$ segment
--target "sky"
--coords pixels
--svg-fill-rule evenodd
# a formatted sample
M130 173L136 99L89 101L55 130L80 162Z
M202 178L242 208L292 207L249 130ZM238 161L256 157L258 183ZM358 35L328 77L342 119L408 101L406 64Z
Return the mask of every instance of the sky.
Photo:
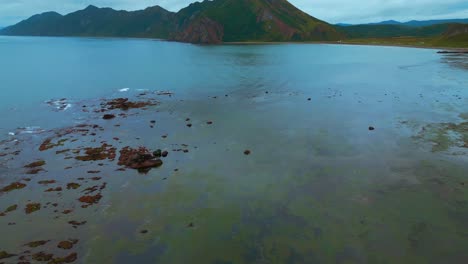
M347 0L288 0L294 5L313 16L331 23L362 23L377 22L385 20L396 20L400 21L457 18L468 18L468 0L361 0L357 1ZM35 14L50 11L54 11L65 14L84 8L91 4L100 7L111 7L115 9L132 10L144 9L145 7L159 5L171 11L177 11L196 0L0 0L0 26L6 26L14 24Z

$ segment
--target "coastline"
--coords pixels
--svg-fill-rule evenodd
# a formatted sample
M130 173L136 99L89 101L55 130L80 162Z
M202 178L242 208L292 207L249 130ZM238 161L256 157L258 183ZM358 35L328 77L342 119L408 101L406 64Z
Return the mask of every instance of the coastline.
M372 43L360 42L338 41L304 41L300 42L288 41L252 41L230 42L225 42L214 44L204 44L184 42L176 41L168 39L153 38L145 37L132 37L110 36L38 36L16 35L1 35L0 33L0 37L27 37L50 38L77 38L100 39L119 39L142 40L160 41L167 42L174 42L183 44L187 44L203 46L211 46L234 45L279 45L302 44L318 44L341 45L368 46L397 47L409 48L430 49L436 50L457 51L464 53L468 53L468 47L454 47L434 46L430 45L424 46L420 45L385 43Z
M224 42L219 45L274 45L287 44L285 45L292 44L320 44L341 45L364 46L371 46L394 47L414 48L425 49L444 50L453 51L459 51L468 52L468 47L464 48L436 46L424 46L416 45L402 44L380 43L364 43L346 42L318 41L291 42L272 42L250 41L245 42Z

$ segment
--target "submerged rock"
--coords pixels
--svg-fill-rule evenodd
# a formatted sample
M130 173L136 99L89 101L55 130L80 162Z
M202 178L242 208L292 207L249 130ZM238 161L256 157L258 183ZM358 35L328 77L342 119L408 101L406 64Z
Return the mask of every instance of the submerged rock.
M157 158L158 158L162 156L162 151L163 150L159 149L155 151L154 150L153 155Z
M42 262L49 261L53 258L53 254L48 254L44 252L41 251L41 252L36 253L32 255L32 259L36 261L40 261Z
M112 147L112 146L105 143L100 146L102 147L92 148L85 148L85 155L75 157L75 159L82 161L92 161L103 160L107 159L111 160L115 159L116 155L116 148Z
M92 196L88 195L80 197L78 200L83 203L86 203L86 205L81 206L84 208L85 208L93 204L97 204L100 200L102 197L102 195L100 194L99 194Z
M75 244L79 241L77 240L70 240L66 241L62 241L58 243L57 247L63 249L68 250L72 248L73 248L74 244Z
M114 119L116 116L112 114L105 114L103 117L104 120L107 120Z
M43 240L39 241L36 241L30 242L24 245L25 246L32 248L35 248L46 244L50 241L48 240Z
M142 108L148 106L155 105L155 103L148 101L135 102L131 102L128 98L119 98L108 101L101 106L105 107L108 110L118 109L123 110L125 110L137 108Z
M11 205L13 206L9 206L5 211L5 213L8 213L16 210L18 206L16 205Z
M26 214L30 214L41 209L41 204L39 203L29 203L31 204L27 204L25 210Z
M4 187L5 188L0 189L0 192L9 192L13 190L15 190L22 189L26 187L26 184L25 184L18 182L14 182L9 185Z
M67 189L76 189L80 187L81 185L77 183L68 183L67 185Z
M7 251L0 251L0 260L3 259L10 258L16 256L15 254L11 254L6 252Z
M83 225L87 223L87 221L86 221L79 222L74 220L72 221L67 222L75 228L77 228L79 226Z
M48 263L52 264L56 264L71 263L76 261L78 256L77 253L72 253L65 257L57 257L53 259Z
M120 151L120 155L118 165L125 166L134 169L138 170L140 172L145 173L152 169L152 168L156 168L162 166L163 162L157 157L151 154L147 148L141 147L137 149L133 149L129 147L125 147Z
M33 162L24 166L24 168L34 168L43 166L47 163L43 160L38 160L40 161Z

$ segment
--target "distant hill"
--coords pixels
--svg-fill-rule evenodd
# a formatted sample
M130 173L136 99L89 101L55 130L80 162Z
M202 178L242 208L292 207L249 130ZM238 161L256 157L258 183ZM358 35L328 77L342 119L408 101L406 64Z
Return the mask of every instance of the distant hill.
M339 31L346 35L347 38L355 39L360 38L378 38L401 37L405 36L418 37L429 37L438 36L444 33L448 29L451 24L438 24L429 26L421 27L413 27L401 25L367 25L345 26L338 27Z
M139 11L132 12L122 11L117 11L110 8L100 8L90 5L85 9L63 16L55 12L49 12L32 16L32 17L17 24L3 29L0 33L7 35L49 36L101 36L105 37L109 36L124 37L139 37L150 36L158 38L167 38L169 35L169 25L173 18L174 14L162 8L156 6Z
M130 12L126 11L119 11L109 8L98 8L94 6L89 6L85 9L63 16L55 12L49 12L33 16L15 25L2 29L0 34L9 35L52 36L88 36L117 37L143 37L167 39L185 42L200 43L212 43L246 41L301 41L338 40L343 36L334 27L303 12L285 0L207 0L194 3L176 13L168 11L158 6L148 8L144 10Z
M374 23L359 24L341 23L336 24L336 25L341 26L347 26L368 25L398 25L415 27L432 26L430 25L445 24L453 23L464 24L468 24L468 19L445 19L443 20L422 20L424 21L413 20L406 22L401 22L393 20L390 20Z
M449 28L436 40L436 44L443 46L467 46L468 42L468 24L453 24L449 26Z

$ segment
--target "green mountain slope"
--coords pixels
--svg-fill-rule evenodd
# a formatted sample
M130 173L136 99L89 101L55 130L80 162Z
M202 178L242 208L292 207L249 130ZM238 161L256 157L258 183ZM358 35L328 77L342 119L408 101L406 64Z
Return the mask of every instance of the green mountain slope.
M329 24L312 17L298 9L285 0L206 0L202 2L197 2L192 4L176 13L170 12L158 6L139 11L130 12L90 6L85 9L63 16L57 13L46 13L34 16L13 26L3 29L0 33L6 35L61 36L91 36L142 37L169 39L178 41L198 43L213 43L237 41L278 41L337 40L341 38L342 34Z
M186 25L183 31L175 36L176 40L190 35L190 31L196 31L200 29L192 25L199 23L201 27L207 23L218 24L222 29L222 39L219 35L219 41L231 42L244 41L289 41L338 40L343 36L334 27L307 14L298 9L285 0L219 0L193 4L180 11L181 15L181 25Z
M440 46L451 47L468 47L468 24L451 24L445 33L440 37L435 40L435 43Z
M98 8L94 6L88 6L86 9L71 13L65 16L52 12L34 16L13 26L3 29L1 33L8 35L54 36L106 36L129 37L144 37L167 38L170 32L174 14L158 6L139 11L130 12L124 11L117 11L110 8Z

